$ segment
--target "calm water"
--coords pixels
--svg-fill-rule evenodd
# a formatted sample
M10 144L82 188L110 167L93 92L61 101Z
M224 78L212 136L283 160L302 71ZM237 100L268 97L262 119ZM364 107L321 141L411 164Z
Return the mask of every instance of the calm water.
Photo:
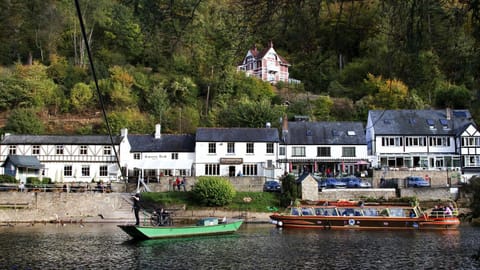
M279 230L268 224L244 224L235 235L171 240L154 240L135 242L113 224L87 224L82 227L78 224L58 225L36 225L35 226L19 225L12 227L0 227L0 269L241 269L480 269L480 262L471 258L480 248L480 229L464 225L457 231L436 232L430 231L330 231Z

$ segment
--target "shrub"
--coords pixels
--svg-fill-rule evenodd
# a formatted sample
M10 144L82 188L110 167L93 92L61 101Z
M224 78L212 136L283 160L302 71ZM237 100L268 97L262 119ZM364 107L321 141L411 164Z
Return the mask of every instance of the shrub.
M282 185L282 191L283 191L280 198L280 204L282 207L286 207L290 205L293 202L300 197L301 197L300 192L298 186L295 181L295 176L291 174L287 174L281 179Z
M469 183L466 188L467 188L467 192L471 192L473 194L472 199L470 206L470 207L472 211L472 216L475 218L480 217L480 177L474 177L470 179Z
M220 177L202 176L194 186L192 190L193 196L196 201L202 205L209 206L223 206L229 204L233 199L236 193L236 192L233 186L227 179Z
M51 179L47 177L44 177L41 179L37 177L27 177L26 182L28 185L32 185L37 186L35 185L51 184Z
M19 182L15 179L16 178L10 175L0 175L0 183L15 183Z

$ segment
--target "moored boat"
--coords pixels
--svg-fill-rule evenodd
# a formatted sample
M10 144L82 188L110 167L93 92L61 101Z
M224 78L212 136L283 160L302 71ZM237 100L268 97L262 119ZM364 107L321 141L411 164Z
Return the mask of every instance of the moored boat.
M190 226L146 226L124 225L118 225L118 227L135 239L142 240L152 239L171 238L214 235L230 234L235 232L239 229L243 222L243 220L232 220L219 223L217 218L202 218L196 225Z
M441 209L435 209L429 213L423 211L418 204L382 203L370 203L346 201L338 202L323 202L319 204L298 205L289 207L286 213L282 214L276 213L270 216L273 223L282 228L307 228L322 229L326 230L331 229L455 229L460 225L460 221L457 216L458 212L456 208L452 204Z

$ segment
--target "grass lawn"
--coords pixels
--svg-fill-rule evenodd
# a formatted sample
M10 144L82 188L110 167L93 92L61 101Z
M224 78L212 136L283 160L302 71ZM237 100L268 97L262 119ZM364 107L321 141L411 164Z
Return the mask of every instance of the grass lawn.
M220 207L216 207L217 209L221 208L227 210L240 211L267 212L271 212L282 209L281 208L279 203L280 193L260 192L236 192L236 196L234 197L232 202L228 205ZM175 192L150 192L142 193L141 199L145 209L153 209L162 206L169 207L177 205L186 205L186 208L190 210L195 209L204 209L209 207L199 205L194 201L192 199L191 192Z

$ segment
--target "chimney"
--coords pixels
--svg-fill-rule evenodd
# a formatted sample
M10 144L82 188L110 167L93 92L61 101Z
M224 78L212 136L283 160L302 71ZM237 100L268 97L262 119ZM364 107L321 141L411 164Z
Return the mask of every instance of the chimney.
M285 143L286 139L286 138L288 134L288 119L287 115L284 115L282 126L282 138Z
M270 39L269 43L269 47L272 48L273 48L273 43Z
M266 123L266 128L271 128L271 123L269 122Z
M127 137L128 133L128 129L126 128L122 128L121 131L121 133L120 133L122 137Z
M451 113L452 113L450 108L448 106L446 109L446 118L447 120L451 120Z
M161 137L161 126L160 124L156 124L155 127L155 133L154 138L156 139L160 139Z

